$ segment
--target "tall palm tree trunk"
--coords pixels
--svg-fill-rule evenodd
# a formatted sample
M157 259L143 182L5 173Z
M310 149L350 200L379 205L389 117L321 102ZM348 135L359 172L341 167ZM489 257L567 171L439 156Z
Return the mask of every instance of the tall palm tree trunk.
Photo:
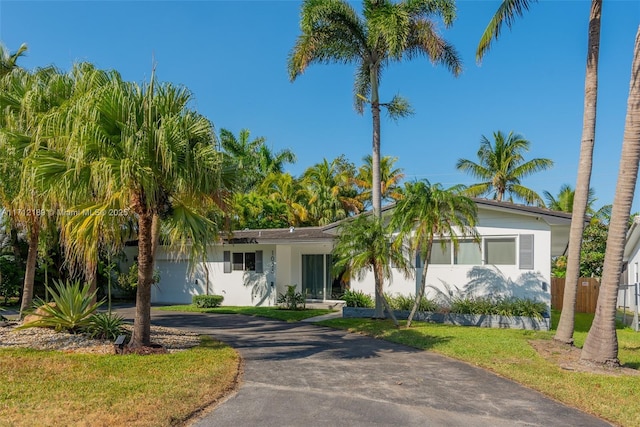
M150 345L150 308L151 290L154 260L152 250L152 215L147 212L139 214L138 227L138 282L136 296L136 308L134 322L133 335L129 345L133 347L146 346Z
M372 144L372 200L373 214L379 218L381 217L380 159L380 111L378 87L378 70L376 65L372 65L370 70L371 86L371 105L373 129ZM384 304L382 290L376 286L375 293L375 312L374 317L379 318L384 318Z
M37 260L40 229L40 221L34 216L31 220L31 229L29 234L28 247L28 253L24 281L20 311L20 318L22 318L25 311L31 308L33 301L35 274Z
M580 253L584 228L584 219L589 198L590 179L592 168L593 151L595 140L599 49L602 0L592 0L590 16L588 42L588 52L586 70L582 137L580 151L579 164L573 203L567 258L567 266L562 310L556 334L553 339L569 344L573 344L573 338L577 285L580 274Z
M615 323L616 308L620 277L622 266L627 227L637 180L638 170L640 159L640 27L639 25L635 43L634 54L621 157L618 177L607 241L601 288L597 303L595 316L581 353L581 359L606 364L618 365L618 344Z

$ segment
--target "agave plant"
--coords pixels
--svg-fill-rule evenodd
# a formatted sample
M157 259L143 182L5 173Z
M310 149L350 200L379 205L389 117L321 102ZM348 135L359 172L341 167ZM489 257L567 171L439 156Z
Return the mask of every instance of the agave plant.
M39 298L35 304L43 314L39 319L24 324L19 328L38 327L54 328L57 331L66 331L75 333L87 327L91 324L91 318L98 308L104 301L93 303L96 292L89 293L89 282L82 286L82 288L79 281L64 283L60 281L54 281L55 289L46 287L52 299L55 304L47 304Z
M123 329L124 318L118 314L110 313L99 313L91 316L89 319L89 324L87 328L87 331L92 338L115 340L118 336L123 334L125 330Z

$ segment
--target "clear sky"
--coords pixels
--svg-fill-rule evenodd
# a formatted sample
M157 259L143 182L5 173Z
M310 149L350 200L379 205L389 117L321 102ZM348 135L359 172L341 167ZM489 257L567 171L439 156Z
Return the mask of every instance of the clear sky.
M28 54L19 64L28 69L52 64L67 71L75 61L89 61L102 68L119 70L126 79L140 82L148 80L155 59L158 79L186 85L195 95L195 108L210 119L218 130L223 127L235 133L246 127L253 136L264 136L273 149L291 148L299 160L287 168L295 176L324 158L331 159L343 154L357 165L371 150L371 114L358 115L352 106L353 65L313 65L292 84L287 78L287 57L299 33L300 1L20 1L0 0L0 40L12 51L25 41L29 46ZM522 182L540 193L545 189L555 195L563 183L575 186L582 122L589 0L540 1L510 31L505 30L479 67L474 56L479 37L500 2L467 0L458 2L458 18L451 29L441 29L445 38L456 46L464 62L464 73L456 79L446 69L435 67L425 59L388 66L381 80L381 101L388 101L396 93L408 98L416 114L396 122L385 119L382 124L382 154L398 157L397 166L403 168L408 179L423 178L446 185L474 183L472 178L457 171L454 165L459 158L475 159L482 134L490 137L495 130L514 131L525 136L533 145L528 157L548 157L556 163L553 169L529 177ZM592 183L598 199L596 207L612 202L619 163L635 34L640 23L640 0L603 0L597 132ZM640 210L637 196L633 211Z

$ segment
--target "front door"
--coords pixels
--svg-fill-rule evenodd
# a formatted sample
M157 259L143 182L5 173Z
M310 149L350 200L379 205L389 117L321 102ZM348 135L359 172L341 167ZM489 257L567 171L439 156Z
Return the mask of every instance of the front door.
M307 298L314 299L325 299L325 265L324 261L325 255L321 254L306 254L302 256L302 288L307 294Z

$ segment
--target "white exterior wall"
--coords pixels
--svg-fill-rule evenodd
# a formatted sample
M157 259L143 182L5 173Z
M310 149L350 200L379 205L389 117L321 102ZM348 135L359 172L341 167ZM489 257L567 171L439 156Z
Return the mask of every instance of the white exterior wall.
M160 272L160 283L152 288L152 303L183 304L191 304L193 295L215 294L224 296L223 306L270 306L275 305L278 294L286 292L287 285L296 285L301 292L302 276L302 254L330 254L332 247L330 243L307 244L241 244L217 246L210 249L205 262L197 262L190 272L188 267L189 261L184 256L176 260L163 249L159 249L156 264ZM263 251L263 273L248 271L233 271L224 274L224 251L245 253Z
M640 244L635 246L628 260L627 275L627 283L630 285L640 282ZM626 289L620 289L618 295L618 306L621 307L625 306L631 309L635 308L636 304L636 299L635 294L636 290L635 287L630 287Z
M477 230L481 237L516 237L516 265L429 265L426 282L428 296L434 297L436 293L429 285L445 291L445 282L453 289L468 290L472 287L475 295L485 295L489 294L536 299L550 304L551 232L548 224L533 217L508 214L496 211L480 210L478 214L478 223ZM415 295L419 288L421 269L416 269L414 278L405 279L399 270L395 270L391 284L385 284L385 292L392 294ZM530 270L519 269L519 235L534 235L534 268ZM374 282L373 273L369 272L362 282L352 279L350 288L374 295ZM482 276L472 282L468 275L473 270ZM484 260L484 247L481 248Z

